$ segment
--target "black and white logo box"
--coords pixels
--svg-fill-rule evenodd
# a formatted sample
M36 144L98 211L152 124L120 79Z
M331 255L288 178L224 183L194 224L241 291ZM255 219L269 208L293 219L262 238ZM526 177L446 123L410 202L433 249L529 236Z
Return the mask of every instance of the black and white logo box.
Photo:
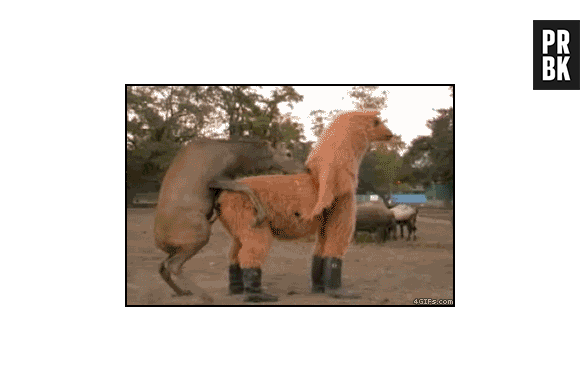
M533 20L533 90L580 90L580 21L576 20Z

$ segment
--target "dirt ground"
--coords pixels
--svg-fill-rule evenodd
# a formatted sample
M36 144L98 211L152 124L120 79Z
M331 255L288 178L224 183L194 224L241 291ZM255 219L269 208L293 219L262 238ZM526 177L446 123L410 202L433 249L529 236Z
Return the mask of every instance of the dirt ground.
M278 295L279 301L268 305L414 305L415 299L432 299L422 304L453 304L437 300L453 300L453 232L451 211L431 208L420 208L417 226L417 240L409 242L405 240L389 241L383 244L370 242L371 237L363 232L357 234L357 243L352 243L343 262L342 287L358 292L362 299L337 299L322 295L310 294L310 262L314 243L306 240L294 241L274 241L269 257L263 268L263 287L267 293ZM154 208L128 208L127 213L127 305L202 305L200 298L189 296L177 298L158 274L159 265L167 255L155 247L153 236ZM240 295L228 296L228 251L232 241L218 220L213 226L210 241L199 253L185 264L183 269L184 277L194 281L214 297L214 305L265 305L244 303Z

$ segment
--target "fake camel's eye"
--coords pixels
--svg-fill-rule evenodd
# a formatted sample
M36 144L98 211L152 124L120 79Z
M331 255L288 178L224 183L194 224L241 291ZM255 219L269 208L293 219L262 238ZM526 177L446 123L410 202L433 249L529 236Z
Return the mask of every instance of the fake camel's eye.
M377 126L379 126L380 122L378 119L375 119L374 124L375 128Z
M293 157L292 156L292 155L289 151L286 156L289 158Z

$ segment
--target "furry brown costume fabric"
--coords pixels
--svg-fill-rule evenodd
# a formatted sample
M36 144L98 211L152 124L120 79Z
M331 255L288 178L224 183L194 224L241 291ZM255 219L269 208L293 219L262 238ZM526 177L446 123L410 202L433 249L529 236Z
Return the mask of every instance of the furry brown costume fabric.
M372 141L385 141L391 138L392 134L378 118L379 111L354 111L337 116L331 125L323 131L308 157L306 165L320 188L316 205L308 218L321 214L323 209L330 207L337 197L349 194L354 196L358 183L358 176L360 164Z
M251 227L254 211L250 200L243 194L225 190L218 199L220 220L233 239L233 245L230 254L231 263L246 268L259 268L266 260L273 237L288 239L300 238L317 232L314 256L343 258L347 250L356 224L356 192L360 162L373 141L389 140L393 135L379 118L377 111L357 111L340 114L328 128L324 130L305 163L310 172L306 174L261 176L247 178L237 181L250 187L270 213L267 223L259 227Z

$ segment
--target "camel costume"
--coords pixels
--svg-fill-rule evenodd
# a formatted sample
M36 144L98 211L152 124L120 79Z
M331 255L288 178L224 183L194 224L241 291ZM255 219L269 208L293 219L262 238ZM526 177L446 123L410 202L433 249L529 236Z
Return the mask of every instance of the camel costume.
M340 295L342 259L346 253L355 228L356 220L356 191L358 184L359 166L372 141L386 141L392 137L392 132L379 120L377 111L357 111L340 114L321 135L306 161L308 173L292 175L276 175L245 178L237 181L251 188L269 212L269 217L263 225L258 227L251 227L254 212L250 201L245 195L225 190L218 199L218 216L225 228L233 236L233 245L230 254L230 294L246 292L246 301L276 301L275 297L261 291L261 266L266 260L273 238L294 239L316 233L316 241L312 265L312 292Z

